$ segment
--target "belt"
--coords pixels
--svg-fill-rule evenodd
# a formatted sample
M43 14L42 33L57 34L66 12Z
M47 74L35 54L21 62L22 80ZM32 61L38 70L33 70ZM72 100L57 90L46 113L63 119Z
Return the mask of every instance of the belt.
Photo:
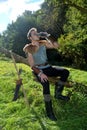
M48 65L48 62L47 62L43 64L38 64L34 65L39 67L40 66L44 66Z

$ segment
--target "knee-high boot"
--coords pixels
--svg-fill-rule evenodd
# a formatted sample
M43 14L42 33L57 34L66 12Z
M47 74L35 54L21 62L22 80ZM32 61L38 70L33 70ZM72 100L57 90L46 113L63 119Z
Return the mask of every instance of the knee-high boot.
M54 120L52 121L56 121L57 120L54 114L52 106L52 102L50 98L50 100L46 100L46 98L45 99L45 105L46 113L49 119ZM48 93L47 95L43 95L46 97L48 94L49 97Z
M62 92L64 88L64 84L63 86L62 81L59 81L59 82L55 84L55 93L54 97L57 99L65 100L66 101L70 100L70 97L66 96L64 96L63 97Z
M46 113L48 117L49 118L54 121L56 121L57 120L54 114L52 106L52 101L45 101L45 105Z

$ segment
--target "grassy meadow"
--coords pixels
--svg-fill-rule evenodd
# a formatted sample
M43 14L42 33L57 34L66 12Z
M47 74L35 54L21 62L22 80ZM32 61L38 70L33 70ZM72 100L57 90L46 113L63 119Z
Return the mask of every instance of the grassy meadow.
M87 89L85 85L87 85L87 73L86 71L76 70L78 69L66 68L71 71L70 72L70 80L71 80L78 83L74 83L72 88L67 88L62 92L65 94L69 93L67 92L72 92L71 96L71 100L68 102L66 102L54 99L54 85L50 85L54 111L57 118L57 122L51 121L46 117L45 109L44 108L44 104L42 92L42 87L39 83L35 82L31 71L30 67L26 65L17 63L18 68L22 68L22 72L21 77L23 80L23 85L25 89L27 96L29 104L29 108L27 108L25 103L24 98L22 91L22 89L20 89L19 98L17 101L13 102L12 100L15 88L15 82L17 78L17 75L13 64L11 59L0 57L0 130L87 130Z

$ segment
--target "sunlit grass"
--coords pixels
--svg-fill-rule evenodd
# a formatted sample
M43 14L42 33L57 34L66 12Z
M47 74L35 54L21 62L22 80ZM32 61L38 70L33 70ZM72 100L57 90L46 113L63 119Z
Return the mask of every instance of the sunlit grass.
M58 120L57 122L53 122L49 120L46 116L45 110L44 108L44 104L41 85L33 80L33 76L30 67L23 64L17 64L18 68L22 68L22 72L21 77L23 80L23 85L25 89L28 98L29 104L29 108L26 107L24 100L23 94L21 88L19 95L21 96L20 97L16 102L12 102L15 86L15 81L17 78L16 70L15 69L13 64L11 60L5 60L1 59L0 62L0 129L5 130L86 130L87 128L87 97L85 93L85 95L79 91L74 91L69 102L58 101L54 99L54 87L55 86L51 85L51 92L53 104L54 111ZM78 82L85 84L87 83L87 72L85 71L76 70L71 68L67 68L70 70L70 78L75 81ZM67 89L65 89L64 94L66 90L67 92Z

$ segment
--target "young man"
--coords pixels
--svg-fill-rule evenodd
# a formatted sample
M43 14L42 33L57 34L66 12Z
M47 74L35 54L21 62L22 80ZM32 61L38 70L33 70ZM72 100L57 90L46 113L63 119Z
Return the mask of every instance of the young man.
M48 79L48 75L50 77L54 76L52 77L60 76L60 80L58 82L55 86L55 96L54 96L56 99L69 100L69 97L67 96L63 96L62 94L62 90L63 92L65 82L66 82L69 75L69 71L65 69L61 68L55 68L50 65L49 64L47 60L46 49L50 49L55 48L55 49L59 47L59 44L57 42L53 42L53 43L50 41L43 40L43 41L42 45L39 40L40 38L37 34L37 29L35 28L31 28L28 33L27 36L30 41L31 39L31 43L24 46L26 47L23 48L24 52L28 54L28 58L29 64L32 69L37 77L40 83L42 84L43 88L43 93L45 104L46 112L48 117L52 120L56 120L56 118L53 112L52 105L52 103L50 95L50 88Z

